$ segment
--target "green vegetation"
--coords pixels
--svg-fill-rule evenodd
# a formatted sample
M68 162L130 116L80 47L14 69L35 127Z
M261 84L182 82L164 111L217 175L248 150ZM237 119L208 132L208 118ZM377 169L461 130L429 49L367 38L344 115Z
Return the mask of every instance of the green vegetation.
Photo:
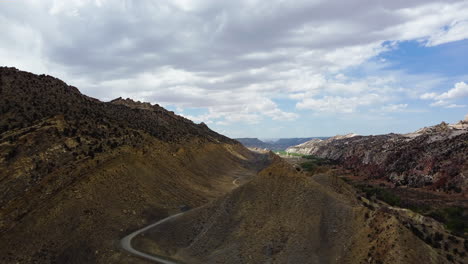
M403 202L401 206L405 208L409 209L415 212L420 214L425 215L432 210L431 206L430 206L426 204L415 204Z
M374 197L385 202L386 203L392 206L399 206L401 205L401 201L400 197L399 197L387 190L379 187L375 187L370 185L356 185L356 187L365 193L367 198L369 199L372 197Z
M316 156L310 155L304 155L306 156L302 156L302 158L309 160L300 164L302 168L306 171L314 173L319 173L324 172L328 169L325 167L331 165L335 164L334 162L328 159L324 159Z
M279 155L284 155L297 156L299 157L303 155L304 154L293 153L289 153L283 150L279 150L274 152Z
M354 186L365 193L367 198L370 199L373 197L382 201L392 206L396 206L406 208L423 215L431 217L445 225L446 229L455 234L464 237L464 233L468 233L468 213L466 209L459 207L450 207L438 209L433 209L430 205L424 204L409 204L393 193L389 190L379 187L363 184L359 184ZM438 240L437 236L433 239Z
M302 164L310 164L305 166L310 166L314 165L317 166L334 165L335 163L334 161L327 159L322 158L312 155L303 155L302 158L310 160Z
M468 217L467 213L465 209L460 207L447 207L449 208L439 209L431 212L427 214L429 216L440 222L444 223L447 229L454 233L458 235L462 235L466 232L468 232Z

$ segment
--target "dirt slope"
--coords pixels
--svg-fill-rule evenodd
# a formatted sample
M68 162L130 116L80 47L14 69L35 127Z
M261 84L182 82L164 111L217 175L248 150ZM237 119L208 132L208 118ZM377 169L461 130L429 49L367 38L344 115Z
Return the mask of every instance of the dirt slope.
M254 175L258 169L254 163L256 156L237 142L216 133L203 124L196 124L182 117L175 115L159 106L119 99L110 103L105 103L83 95L76 89L53 77L36 75L9 68L0 68L0 263L127 263L139 260L121 253L118 244L119 239L131 231L186 208L199 206L233 189L232 182L237 175Z
M417 237L393 215L379 210L370 210L355 198L354 191L345 185L334 185L328 176L320 175L309 177L295 170L288 164L278 158L271 166L264 170L252 181L234 190L225 196L205 206L188 213L153 229L137 239L135 245L145 251L168 256L190 263L449 263L443 255Z

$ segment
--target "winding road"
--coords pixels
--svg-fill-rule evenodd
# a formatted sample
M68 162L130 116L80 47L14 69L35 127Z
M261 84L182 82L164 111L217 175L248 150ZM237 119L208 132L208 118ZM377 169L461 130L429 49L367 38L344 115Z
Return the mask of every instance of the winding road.
M237 187L239 187L239 184L236 182L240 179L238 178L237 178L233 180L232 183L234 185Z
M141 229L137 230L121 239L120 244L123 249L128 252L136 256L142 257L142 258L164 264L180 264L170 260L162 256L152 255L139 251L134 248L131 243L133 238L146 231L150 229L166 222L177 217L182 215L187 212L182 212L168 217L158 221ZM237 176L232 182L237 188L238 186L237 181L240 180Z
M161 257L163 256L150 255L143 252L141 252L133 248L131 244L132 239L138 235L152 228L170 220L184 214L185 213L180 213L173 215L163 219L157 222L145 227L134 232L121 239L120 243L122 248L128 252L134 255L150 260L165 264L177 264L176 262L168 260L168 259Z

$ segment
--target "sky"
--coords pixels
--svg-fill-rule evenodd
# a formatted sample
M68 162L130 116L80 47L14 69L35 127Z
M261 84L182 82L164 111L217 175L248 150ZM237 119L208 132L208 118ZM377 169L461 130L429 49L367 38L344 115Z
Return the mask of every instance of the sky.
M187 0L153 1L141 0L16 0L0 2L0 64L39 74L49 74L79 88L82 93L106 101L120 97L159 104L196 122L205 122L211 129L231 137L254 137L265 138L330 136L354 132L362 135L409 132L444 121L453 123L463 119L468 112L468 1L396 0L306 0L271 0L267 1L251 0L228 1L210 0L191 1Z

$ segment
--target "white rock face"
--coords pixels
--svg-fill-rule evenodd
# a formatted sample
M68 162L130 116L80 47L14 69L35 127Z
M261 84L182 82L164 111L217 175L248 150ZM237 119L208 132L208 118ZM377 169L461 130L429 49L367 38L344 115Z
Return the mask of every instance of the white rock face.
M444 122L435 126L425 127L416 131L412 133L403 134L409 141L421 135L428 134L433 135L428 142L432 142L442 140L463 134L468 132L468 121L461 121L454 124L448 124Z
M454 124L448 124L444 122L434 126L426 127L419 129L414 132L405 134L392 134L402 138L402 140L411 141L422 135L430 135L428 139L427 138L427 143L444 140L466 133L468 133L468 114L464 120ZM323 155L326 151L326 146L329 146L329 144L337 140L345 139L355 137L360 135L352 133L350 134L342 135L338 135L325 140L315 139L306 142L298 145L287 148L285 152L292 153L296 153L306 155L314 155L319 152ZM349 142L343 141L344 146ZM367 159L364 159L365 163L367 162Z
M354 137L359 135L354 133L350 133L350 134L343 135L339 135L329 138L325 140L317 139L313 139L304 143L292 147L286 148L286 152L290 153L294 153L303 154L305 155L314 153L321 147L328 144L329 143L336 140Z
M461 121L454 124L450 124L443 122L437 125L423 128L407 134L398 134L392 133L384 135L360 136L353 134L333 137L326 140L313 140L289 148L285 151L292 153L298 153L304 155L311 155L340 162L345 168L352 169L356 174L370 179L383 178L395 184L417 188L432 185L439 190L452 191L451 186L455 186L462 192L468 192L468 154L466 150L468 142L468 121ZM446 181L444 185L433 185L440 180Z

